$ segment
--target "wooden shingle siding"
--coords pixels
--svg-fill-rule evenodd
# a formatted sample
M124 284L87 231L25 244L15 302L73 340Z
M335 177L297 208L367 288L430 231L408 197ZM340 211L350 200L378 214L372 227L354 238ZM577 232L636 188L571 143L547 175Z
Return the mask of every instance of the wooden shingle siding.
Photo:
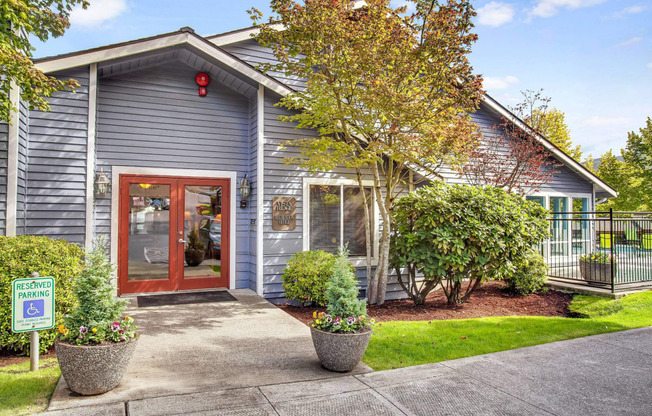
M181 62L176 62L98 80L97 142L96 146L97 170L103 169L110 176L112 166L235 171L239 182L251 169L250 119L251 115L250 100L214 80L209 84L207 97L199 97L195 80L197 70ZM236 203L236 288L250 287L251 274L250 255L250 218L252 214L252 206L242 210ZM111 195L95 200L95 231L109 238L111 223ZM239 193L231 196L239 201Z
M26 195L27 213L24 230L26 234L47 235L54 238L60 238L83 245L85 236L85 202L86 156L88 105L88 68L85 67L53 75L63 79L74 78L82 85L74 92L57 92L50 100L51 112L29 111L29 138L26 155L29 162L27 173L27 191ZM20 174L21 145L19 147L19 178ZM19 179L19 195L21 183ZM20 229L20 219L18 223Z
M7 189L7 166L8 144L8 124L4 123L0 123L0 235L6 235L6 205L7 197L6 193Z

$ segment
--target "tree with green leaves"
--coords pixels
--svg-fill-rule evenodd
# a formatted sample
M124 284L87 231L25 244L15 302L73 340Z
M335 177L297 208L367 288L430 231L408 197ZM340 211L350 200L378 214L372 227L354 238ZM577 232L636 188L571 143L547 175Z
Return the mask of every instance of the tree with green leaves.
M85 0L40 0L36 1L20 0L10 0L0 2L0 65L3 77L0 81L0 121L11 122L12 111L17 111L14 93L12 98L12 90L19 91L19 98L29 105L30 109L49 110L47 98L57 91L76 88L80 86L74 79L60 80L46 75L35 67L31 58L34 49L28 36L32 35L44 42L51 37L61 36L70 25L68 18L73 6L80 5L85 9L89 3Z
M611 208L620 211L647 211L652 210L652 119L648 117L645 127L641 128L638 134L634 132L628 133L627 148L620 150L624 160L619 160L610 150L602 156L598 170L598 176L619 192L618 198L613 198L604 204L599 205L598 209L603 210Z
M523 101L519 103L512 108L516 115L524 121L534 130L540 134L572 158L579 162L582 156L581 147L573 145L570 135L570 131L565 120L565 113L557 108L550 108L551 98L543 95L543 88L537 91L527 90L520 92L523 96Z
M366 178L373 180L373 193L383 224L379 240L378 266L373 277L369 260L367 297L371 303L384 303L388 276L389 244L394 200L399 190L407 185L410 167L433 175L443 163L453 167L476 145L478 138L475 126L468 115L476 110L482 93L480 76L474 75L468 57L477 36L471 32L474 12L469 0L412 0L415 12L407 13L407 7L391 8L389 0L369 0L363 8L355 8L354 2L345 0L307 0L301 3L291 0L272 0L271 5L272 14L267 23L262 23L262 13L253 8L250 13L260 32L257 38L261 44L272 48L279 64L262 65L263 70L274 70L306 80L306 88L284 97L278 104L294 112L282 120L297 123L297 127L315 129L320 137L293 141L287 146L297 146L300 156L285 162L298 164L311 171L328 171L341 164L354 169L363 196L362 181ZM364 197L368 261L371 257L370 226L372 197Z

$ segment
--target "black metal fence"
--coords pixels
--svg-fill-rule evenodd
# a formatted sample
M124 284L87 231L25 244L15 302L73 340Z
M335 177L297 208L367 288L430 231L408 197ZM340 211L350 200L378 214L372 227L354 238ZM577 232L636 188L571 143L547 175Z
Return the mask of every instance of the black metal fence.
M551 238L540 245L541 252L548 265L548 275L553 278L577 282L607 288L614 292L645 284L652 284L652 212L621 212L607 211L605 212L553 212L549 220L550 224Z

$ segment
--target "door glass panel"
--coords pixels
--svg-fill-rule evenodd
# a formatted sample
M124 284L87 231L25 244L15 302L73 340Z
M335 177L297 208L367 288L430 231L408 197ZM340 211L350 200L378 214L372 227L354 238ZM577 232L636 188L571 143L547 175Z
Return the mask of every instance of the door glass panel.
M553 213L553 220L551 223L551 232L552 236L551 241L551 255L564 256L570 255L570 230L567 212L569 211L568 202L568 198L564 197L550 197L551 210Z
M169 243L170 221L170 185L145 184L129 184L129 228L128 251L128 281L169 279Z
M222 221L222 186L195 186L189 185L185 187L184 226L184 279L195 278L218 277L222 276L221 267Z

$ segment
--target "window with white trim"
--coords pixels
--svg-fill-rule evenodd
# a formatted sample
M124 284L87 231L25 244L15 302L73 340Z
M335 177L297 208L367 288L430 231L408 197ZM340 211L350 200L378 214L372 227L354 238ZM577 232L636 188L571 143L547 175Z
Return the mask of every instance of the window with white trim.
M359 185L331 184L309 184L309 201L308 218L305 219L308 225L309 250L320 250L335 253L342 245L347 244L351 257L361 257L366 256L366 248L364 202ZM368 198L372 196L372 190L370 186L363 189ZM373 253L375 235L372 223L372 257ZM371 198L372 208L374 202Z

